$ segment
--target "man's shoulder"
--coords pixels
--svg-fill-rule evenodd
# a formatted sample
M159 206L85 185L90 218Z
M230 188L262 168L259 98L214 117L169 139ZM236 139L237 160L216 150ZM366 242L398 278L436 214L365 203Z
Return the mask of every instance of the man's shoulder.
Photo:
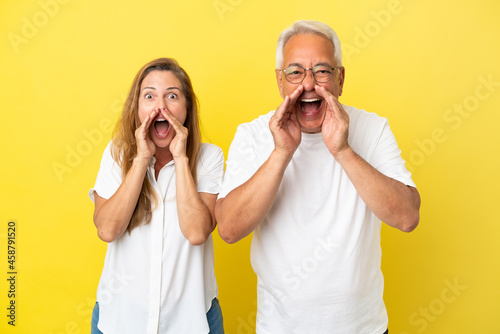
M349 116L349 128L350 136L372 137L373 136L377 137L386 128L388 124L388 120L384 117L382 117L377 114L373 112L367 112L366 110L360 109L350 106L344 106L345 110Z
M237 133L242 134L247 133L253 136L260 134L264 132L270 132L269 127L269 122L275 111L271 111L266 114L261 115L251 121L240 124L237 128Z
M274 110L264 114L263 114L259 116L251 121L242 123L237 127L239 128L248 128L268 126L269 122L275 111Z
M249 122L243 123L238 126L235 135L231 144L233 151L239 149L248 152L252 151L260 153L257 154L264 154L271 153L267 151L274 149L274 141L269 126L269 122L275 111L270 112L262 115Z
M388 120L384 117L382 117L377 114L373 112L369 112L363 109L359 109L355 107L351 106L343 105L344 109L347 113L349 116L351 122L356 122L360 121L365 122L384 123Z

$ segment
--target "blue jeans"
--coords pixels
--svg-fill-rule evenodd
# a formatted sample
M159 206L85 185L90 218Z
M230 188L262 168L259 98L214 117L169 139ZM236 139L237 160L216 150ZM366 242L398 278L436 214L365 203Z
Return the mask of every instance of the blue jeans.
M212 301L212 303L211 307L207 313L207 319L209 326L210 330L209 334L224 334L223 321L222 313L221 310L218 299L214 298Z
M91 321L91 334L104 334L98 329L97 325L99 320L99 305L97 301L93 309Z
M223 319L221 310L218 299L214 297L211 307L207 313L207 319L209 326L210 330L209 334L224 334ZM92 312L91 327L91 334L103 334L97 327L99 319L99 305L97 301Z

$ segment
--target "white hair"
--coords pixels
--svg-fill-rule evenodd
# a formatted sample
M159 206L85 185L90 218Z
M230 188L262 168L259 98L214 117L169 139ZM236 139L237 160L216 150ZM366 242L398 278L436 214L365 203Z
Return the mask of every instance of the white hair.
M325 37L333 43L334 49L334 58L338 66L342 66L342 56L340 40L335 32L331 27L324 23L316 21L312 21L300 20L302 21L297 21L291 26L283 31L279 36L278 41L276 55L276 68L281 69L283 62L283 50L285 45L291 37L300 34L313 34Z

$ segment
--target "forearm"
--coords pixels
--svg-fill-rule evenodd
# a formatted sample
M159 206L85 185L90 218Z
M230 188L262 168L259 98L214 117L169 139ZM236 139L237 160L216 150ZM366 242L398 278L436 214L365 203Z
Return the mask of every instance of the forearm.
M103 241L112 242L123 234L126 230L129 224L137 203L142 187L148 164L140 159L135 159L131 167L122 183L116 192L108 200L98 197L96 200L96 206L94 214L94 223L98 231L98 235Z
M238 241L251 233L260 224L271 208L282 180L286 168L291 158L279 153L275 149L268 159L248 181L233 190L224 198L217 201L215 213L218 224L218 231L223 240L229 243L233 243Z
M176 181L176 194L177 208L180 228L183 234L190 243L194 245L200 245L204 243L214 229L216 224L213 214L214 207L211 211L200 195L197 190L189 166L189 161L187 157L175 159Z
M387 224L406 232L410 232L418 226L419 219L420 197L417 190L413 187L409 187L398 181L388 177L378 171L357 154L350 147L345 150L336 154L335 158L340 164L353 184L360 196L369 208L376 216Z

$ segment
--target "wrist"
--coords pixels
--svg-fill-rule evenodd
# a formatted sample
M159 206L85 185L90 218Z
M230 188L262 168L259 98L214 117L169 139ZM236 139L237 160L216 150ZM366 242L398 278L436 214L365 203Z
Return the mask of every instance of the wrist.
M185 155L177 157L173 157L174 162L178 164L181 163L185 163L189 164L189 158Z
M331 152L331 153L336 161L341 164L341 165L346 163L355 158L356 154L349 145L343 149L339 151Z
M139 156L134 157L133 161L133 165L136 165L145 167L149 166L149 165L151 161L151 156L150 158L144 157L137 155Z
M286 167L292 159L293 157L294 152L284 151L279 150L275 148L272 152L270 158L281 166L286 168Z

